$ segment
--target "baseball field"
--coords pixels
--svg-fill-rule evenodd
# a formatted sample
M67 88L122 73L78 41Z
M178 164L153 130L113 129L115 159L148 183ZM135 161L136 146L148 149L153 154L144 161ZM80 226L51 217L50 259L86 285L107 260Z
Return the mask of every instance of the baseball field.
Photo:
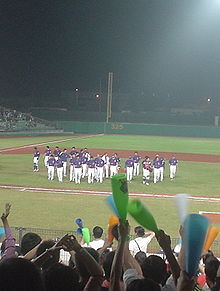
M14 226L31 227L51 229L76 229L73 220L79 217L83 219L85 226L91 228L95 225L99 225L106 229L108 217L111 213L104 200L111 192L111 185L109 179L105 180L103 184L90 184L84 179L80 185L76 185L67 179L60 183L56 180L48 182L46 169L43 164L43 153L48 144L52 149L56 146L69 149L74 146L78 149L87 147L92 154L108 152L110 154L117 152L121 160L121 172L123 172L124 160L136 150L143 157L148 155L152 160L157 153L166 159L165 180L156 184L152 183L148 186L142 184L142 175L135 178L129 186L130 199L139 199L150 209L156 220L159 227L163 229L174 237L178 237L179 222L174 203L173 196L178 193L187 193L191 196L190 201L190 212L197 214L200 210L218 212L220 203L220 157L219 153L220 145L220 139L171 137L110 135L69 135L61 136L10 137L0 139L0 199L2 210L5 202L10 202L13 206L10 218L10 224ZM179 161L177 176L172 182L169 178L169 171L168 160L174 153ZM41 153L39 165L41 171L33 173L33 149L36 145ZM128 217L132 227L136 225L132 218Z

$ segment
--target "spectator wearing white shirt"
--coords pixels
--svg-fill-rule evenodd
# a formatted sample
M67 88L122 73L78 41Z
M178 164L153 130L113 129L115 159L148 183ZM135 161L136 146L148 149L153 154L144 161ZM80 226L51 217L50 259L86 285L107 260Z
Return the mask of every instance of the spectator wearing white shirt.
M145 237L145 232L143 227L139 226L136 226L134 230L136 237L135 239L130 241L129 245L129 249L133 257L134 256L139 252L142 252L147 253L147 247L148 245L155 235L153 232L146 233L147 237Z

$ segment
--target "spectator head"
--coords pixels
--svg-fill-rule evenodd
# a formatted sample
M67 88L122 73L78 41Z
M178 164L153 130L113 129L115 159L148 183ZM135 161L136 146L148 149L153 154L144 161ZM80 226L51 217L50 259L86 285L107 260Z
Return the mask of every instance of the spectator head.
M100 227L99 226L95 226L93 229L93 235L95 239L101 238L101 237L103 233L103 229Z
M144 228L140 226L136 226L138 227L135 227L134 231L137 236L139 237L143 237L145 234Z
M136 253L135 258L139 264L140 266L142 263L147 257L146 253L142 251L140 251Z
M22 237L21 244L21 251L23 255L24 255L29 252L29 251L35 247L41 242L41 238L38 234L34 233L29 232L31 233L27 233Z
M161 289L159 285L157 283L150 279L138 279L134 280L127 286L126 291L147 291L160 291Z
M59 263L55 263L46 270L45 270L43 274L45 285L47 291L61 291L59 290L66 291L76 291L81 290L80 288L78 275L76 273L72 268Z
M148 278L161 285L166 278L167 276L166 264L164 260L160 257L155 255L151 255L145 259L142 263L141 266L144 278Z
M208 252L203 255L202 258L204 265L206 260L206 259L210 257L210 256L214 257L214 253L210 250L208 250Z
M220 263L218 259L217 258L213 256L210 256L206 259L205 264L205 268L206 280L209 287L212 288L215 282L217 271L219 267Z
M54 246L55 244L56 243L52 240L48 240L41 243L38 248L36 253L36 257L37 257L43 253L48 249ZM46 269L55 263L59 262L60 254L60 250L56 250L58 251L53 252L53 255L51 255L50 259L49 259L42 265L42 269Z
M0 286L1 290L8 291L44 291L43 283L40 272L34 264L28 260L20 258L11 258L5 260L0 263Z
M87 268L84 263L83 260L82 260L80 255L76 252L75 257L75 264L80 276L84 278L88 277L89 279L90 274L88 273ZM86 247L87 248L83 248L98 262L99 262L99 254L96 250L92 248Z

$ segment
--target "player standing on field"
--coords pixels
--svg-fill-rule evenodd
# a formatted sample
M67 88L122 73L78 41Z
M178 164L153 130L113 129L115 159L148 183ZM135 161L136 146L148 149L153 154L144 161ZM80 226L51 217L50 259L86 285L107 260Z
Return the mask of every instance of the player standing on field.
M63 163L63 176L66 177L67 173L67 160L69 157L69 153L68 155L67 150L66 148L62 151L64 152L61 152L59 156L60 156Z
M141 159L141 156L138 155L138 152L135 152L133 157L134 163L134 169L133 174L134 176L138 176L139 174L140 163L139 163Z
M94 182L95 172L95 165L96 167L95 160L94 161L93 156L91 156L89 161L87 162L88 170L88 182L89 184Z
M105 164L103 160L102 160L100 156L99 159L96 160L97 176L97 182L98 182L102 183L103 181L104 165Z
M103 160L105 164L104 165L104 176L107 178L109 178L109 157L107 153L104 153L103 157L102 155L102 160Z
M80 184L81 183L82 171L82 164L80 158L77 157L74 162L74 166L75 182L76 184Z
M115 155L111 155L113 156L109 159L110 169L110 177L111 177L117 174L117 161L115 157Z
M174 154L170 160L169 159L170 171L170 179L173 180L175 178L176 174L177 167L178 163L178 161L175 156Z
M44 154L44 164L46 168L48 165L47 163L50 156L52 152L49 146L47 146Z
M58 159L56 161L55 166L56 164L57 173L58 181L61 182L63 181L63 161L62 161L60 156L58 156Z
M163 157L159 157L159 160L161 164L160 169L160 181L163 181L164 177L165 163L165 161Z
M131 181L133 177L134 165L134 161L131 156L128 158L129 159L125 161L125 168L127 176L127 181L130 182L131 182Z
M147 155L143 161L142 160L143 174L143 184L149 185L150 181L150 173L153 171L151 162L149 157Z
M38 164L40 156L40 153L38 149L36 148L38 147L34 147L33 162L33 171L36 172L34 171L39 171L39 167Z
M70 176L69 180L70 182L75 180L75 176L74 163L76 159L76 154L72 154L72 155L69 161L70 163Z
M54 178L55 167L56 161L53 155L51 154L49 158L47 163L48 175L48 180L53 180Z
M159 181L160 175L160 171L161 163L159 159L158 155L157 155L154 160L153 163L153 165L154 169L153 167L154 177L154 183L157 183Z

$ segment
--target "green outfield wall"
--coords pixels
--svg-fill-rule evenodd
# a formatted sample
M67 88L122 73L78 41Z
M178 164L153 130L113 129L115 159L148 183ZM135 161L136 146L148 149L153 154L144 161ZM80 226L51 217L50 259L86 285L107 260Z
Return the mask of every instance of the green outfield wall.
M112 134L145 135L170 136L178 136L201 137L205 137L220 138L220 127L208 126L198 126L164 125L153 124L133 123L115 123L93 122L85 122L63 121L55 121L56 125L63 128L64 132L85 133L99 133Z

